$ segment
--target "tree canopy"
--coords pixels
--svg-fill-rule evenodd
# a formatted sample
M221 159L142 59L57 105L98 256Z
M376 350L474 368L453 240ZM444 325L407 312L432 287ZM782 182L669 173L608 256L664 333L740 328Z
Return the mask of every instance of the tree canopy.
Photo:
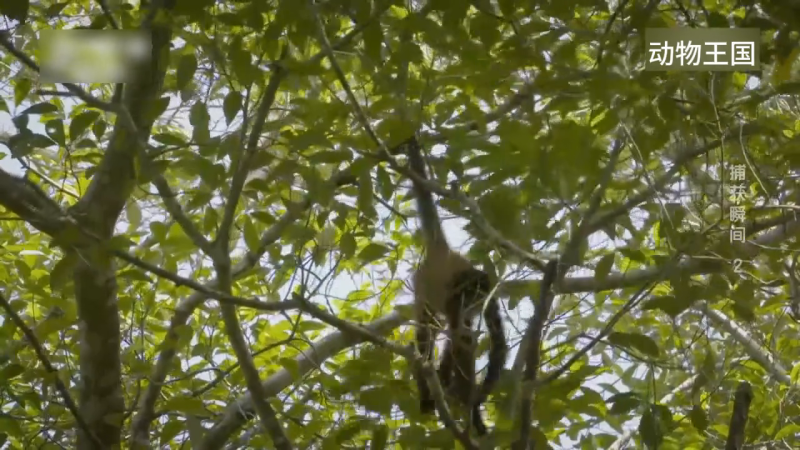
M359 449L479 448L682 449L800 448L800 314L799 253L800 85L798 69L800 6L784 1L559 1L239 0L61 1L0 0L0 150L0 449L194 448ZM409 275L423 252L401 144L415 133L429 154L431 181L451 243L495 279L512 350L499 386L483 409L491 430L484 440L464 433L461 413L453 402L438 405L445 420L420 415L411 368L420 361L414 352ZM759 71L646 70L645 28L760 28ZM48 55L42 33L79 28L97 31L134 30L149 41L150 55L125 61L120 83L56 83L44 76ZM559 263L553 283L542 283L547 262Z

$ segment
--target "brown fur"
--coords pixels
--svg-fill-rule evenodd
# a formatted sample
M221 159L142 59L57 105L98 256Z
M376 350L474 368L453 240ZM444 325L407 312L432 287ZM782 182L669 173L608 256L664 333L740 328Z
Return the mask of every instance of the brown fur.
M426 254L413 276L414 302L418 325L416 336L418 350L426 361L432 361L438 320L443 318L450 331L450 338L445 349L438 372L443 387L469 409L472 416L472 422L479 434L486 434L486 428L480 415L480 405L486 399L499 378L507 353L507 347L497 300L490 297L484 307L484 303L492 288L488 274L476 268L467 258L451 250L442 231L439 217L431 193L419 183L413 182L422 230L426 243ZM491 344L487 374L479 391L475 391L475 352L477 343L473 335L472 319L483 310L489 332ZM420 395L420 409L423 414L433 413L435 406L432 394L422 374L418 370L415 375ZM407 146L410 168L421 177L427 178L419 144L412 137Z

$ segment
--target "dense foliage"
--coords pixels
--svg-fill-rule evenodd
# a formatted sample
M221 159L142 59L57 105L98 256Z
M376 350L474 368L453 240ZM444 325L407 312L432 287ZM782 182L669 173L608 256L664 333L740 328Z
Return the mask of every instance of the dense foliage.
M484 411L493 430L484 447L508 448L529 438L532 448L723 449L729 430L734 392L743 380L753 388L744 440L755 448L800 448L800 346L793 258L797 251L800 151L800 87L797 65L800 12L795 1L550 1L250 0L53 1L1 0L0 175L0 448L306 448L462 448L477 445L432 418L420 417L411 372L408 276L421 252L402 154L386 155L415 131L433 155L430 160L450 241L498 279L512 350L507 372ZM79 28L144 30L153 44L153 59L131 65L125 84L51 84L40 80L41 31ZM757 72L645 71L645 27L760 27L762 69ZM570 268L553 287L555 298L540 348L531 343L543 262L558 257ZM531 407L532 427L520 427L520 410ZM730 239L734 227L744 227L746 243ZM542 363L522 374L533 355Z

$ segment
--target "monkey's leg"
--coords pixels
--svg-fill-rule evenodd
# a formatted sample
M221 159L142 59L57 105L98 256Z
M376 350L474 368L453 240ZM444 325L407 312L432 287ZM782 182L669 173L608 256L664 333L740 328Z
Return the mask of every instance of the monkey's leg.
M475 342L472 330L472 321L467 313L464 293L459 291L459 295L454 295L448 303L446 312L450 336L442 362L442 373L450 386L452 394L467 411L471 416L474 404L473 400L475 391ZM474 417L467 424L474 422Z
M430 311L426 309L418 315L419 324L416 330L416 340L417 348L422 357L424 362L429 362L433 360L433 354L435 334L433 328L434 319ZM435 401L421 368L415 368L415 375L420 397L420 412L423 414L432 414L435 410Z

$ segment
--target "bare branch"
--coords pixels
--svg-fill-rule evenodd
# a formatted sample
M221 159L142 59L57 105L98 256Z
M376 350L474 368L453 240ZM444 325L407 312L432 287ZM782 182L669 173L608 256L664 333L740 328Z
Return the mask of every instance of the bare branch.
M179 286L186 286L209 298L219 301L222 305L247 307L262 311L271 312L283 311L291 309L295 309L299 307L297 303L292 301L270 302L261 301L254 298L244 298L225 293L218 290L214 290L202 284L176 274L141 260L121 250L112 250L112 254L119 258L136 266L170 281Z

